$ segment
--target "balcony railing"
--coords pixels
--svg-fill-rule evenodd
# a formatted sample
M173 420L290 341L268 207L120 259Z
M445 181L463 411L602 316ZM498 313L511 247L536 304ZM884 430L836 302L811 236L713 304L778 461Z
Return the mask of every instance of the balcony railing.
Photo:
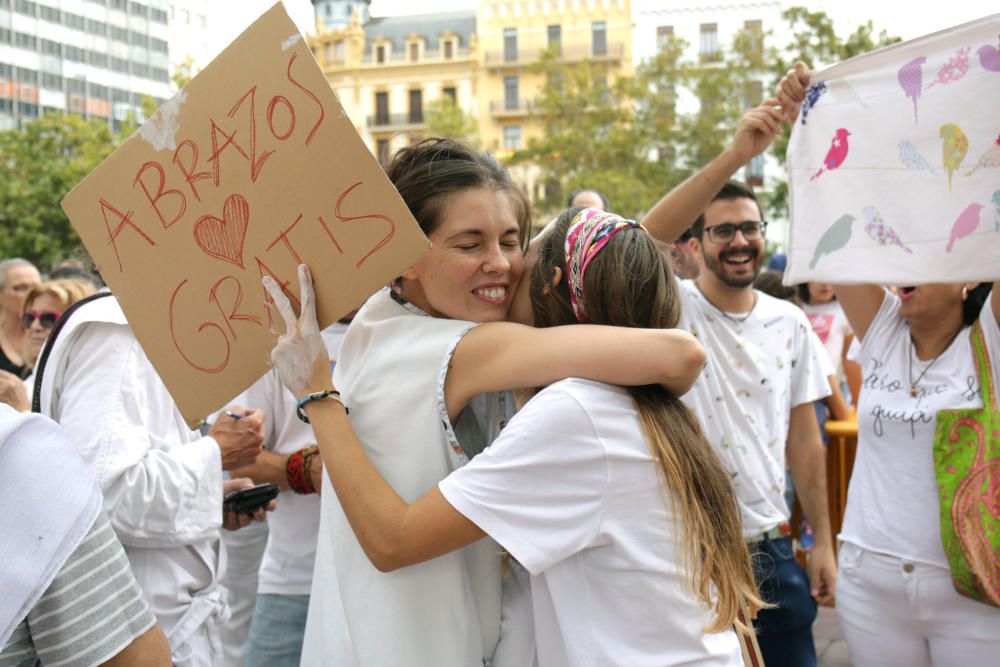
M378 114L366 117L366 124L368 128L376 129L387 132L410 130L423 128L426 124L425 114L421 113L398 113L394 114Z
M493 116L498 118L507 117L526 116L533 112L534 108L533 100L519 100L515 105L506 100L492 100L490 103L490 111Z
M556 56L557 61L566 63L579 62L586 60L613 62L622 60L624 56L624 42L613 42L606 45L606 49L602 52L595 53L591 45L579 46L562 45ZM484 60L487 67L494 69L508 67L525 67L537 62L540 57L547 49L539 48L523 48L512 54L499 50L484 52Z
M375 53L365 53L362 59L362 66L383 66L406 65L428 63L440 64L455 61L462 61L468 59L470 54L467 47L460 48L453 50L451 58L446 58L444 49L426 50L422 53L420 60L412 61L408 50L396 52L387 46L385 50L385 55L382 62L378 62Z

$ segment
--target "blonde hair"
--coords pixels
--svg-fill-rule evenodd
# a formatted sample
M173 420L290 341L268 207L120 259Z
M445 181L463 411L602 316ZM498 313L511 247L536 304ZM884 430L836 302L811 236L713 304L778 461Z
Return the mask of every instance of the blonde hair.
M78 279L66 278L63 279L44 281L33 287L26 296L23 310L27 312L35 299L42 295L51 295L61 303L61 310L65 310L78 301L95 293L96 289L90 282Z

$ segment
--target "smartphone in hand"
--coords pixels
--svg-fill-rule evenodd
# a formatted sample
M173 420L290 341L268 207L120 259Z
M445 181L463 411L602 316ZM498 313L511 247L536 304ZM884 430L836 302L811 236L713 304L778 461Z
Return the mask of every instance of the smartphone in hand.
M263 483L250 488L228 494L223 498L223 512L232 512L252 515L258 510L264 507L279 494L280 488L272 483Z

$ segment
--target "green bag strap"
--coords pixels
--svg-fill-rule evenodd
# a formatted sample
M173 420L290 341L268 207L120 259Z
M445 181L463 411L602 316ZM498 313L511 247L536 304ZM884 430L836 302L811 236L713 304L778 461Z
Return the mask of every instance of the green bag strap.
M970 339L973 348L974 360L978 370L981 390L983 394L984 406L997 410L998 408L996 389L994 385L990 361L980 320L977 320L970 333Z

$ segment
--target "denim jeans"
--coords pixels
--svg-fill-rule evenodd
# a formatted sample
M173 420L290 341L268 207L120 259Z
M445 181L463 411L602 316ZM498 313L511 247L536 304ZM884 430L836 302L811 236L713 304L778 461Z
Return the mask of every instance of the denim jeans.
M795 559L790 537L771 540L763 540L749 545L756 580L764 600L777 606L760 612L754 624L765 663L768 667L814 667L817 662L812 632L812 626L817 614L817 605L811 596L808 576Z
M309 595L288 595L258 594L247 643L245 663L245 667L299 667L309 601Z

